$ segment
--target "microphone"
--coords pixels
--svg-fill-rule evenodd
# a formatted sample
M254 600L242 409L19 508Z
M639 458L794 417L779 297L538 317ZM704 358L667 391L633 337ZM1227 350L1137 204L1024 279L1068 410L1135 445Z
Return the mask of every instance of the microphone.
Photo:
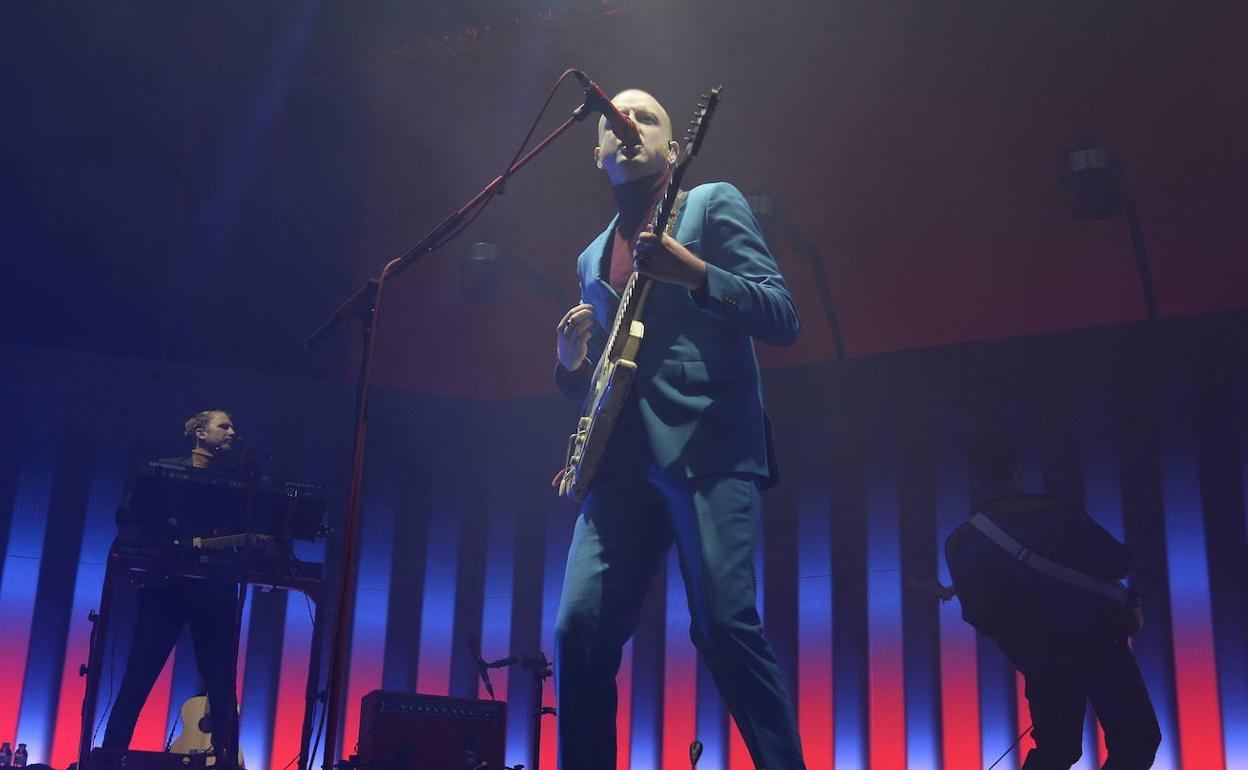
M691 764L691 768L695 768L703 752L703 745L701 741L695 739L690 745L689 749L689 753Z
M603 115L622 145L631 146L641 145L640 135L634 122L618 110L598 84L591 80L582 71L574 70L573 75L585 93L587 106L591 109L599 112Z

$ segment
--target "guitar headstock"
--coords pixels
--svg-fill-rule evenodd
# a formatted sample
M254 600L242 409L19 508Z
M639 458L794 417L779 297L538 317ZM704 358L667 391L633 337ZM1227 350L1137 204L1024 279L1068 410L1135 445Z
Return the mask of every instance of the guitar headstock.
M954 586L945 586L936 579L922 579L915 577L909 577L905 582L905 587L915 595L929 599L936 599L942 602L948 602L957 596Z
M656 211L656 215L652 225L655 232L661 231L667 224L685 173L690 163L699 150L704 139L710 120L718 105L723 87L719 85L711 90L710 94L701 96L686 134L686 142L681 160L675 167L668 181L667 191Z
M711 119L718 106L723 88L722 85L711 89L709 94L702 94L686 132L685 157L686 162L699 152Z

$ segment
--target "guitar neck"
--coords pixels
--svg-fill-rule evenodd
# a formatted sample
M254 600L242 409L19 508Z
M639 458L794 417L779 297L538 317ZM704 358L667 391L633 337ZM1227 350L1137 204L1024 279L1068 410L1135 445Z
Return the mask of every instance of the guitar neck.
M637 272L633 272L621 295L621 299L615 317L602 360L613 360L618 358L628 337L628 330L632 322L639 319L648 297L652 280Z
M684 175L699 150L711 117L717 107L722 87L711 89L710 95L704 96L705 104L700 103L687 135L684 156L674 167L664 193L651 224L650 232L666 233L677 205ZM621 296L621 301L609 336L604 355L600 362L618 357L628 339L632 324L639 321L651 288L652 280L634 270Z
M216 550L244 545L250 540L252 544L270 542L275 538L269 535L252 533L253 534L239 534L215 537L193 538L192 543L193 547L208 550Z
M627 338L632 322L640 320L654 280L634 270L621 295L620 303L606 348L610 358L617 358ZM688 160L675 168L663 198L652 221L651 232L662 233L667 231L679 194L679 188Z

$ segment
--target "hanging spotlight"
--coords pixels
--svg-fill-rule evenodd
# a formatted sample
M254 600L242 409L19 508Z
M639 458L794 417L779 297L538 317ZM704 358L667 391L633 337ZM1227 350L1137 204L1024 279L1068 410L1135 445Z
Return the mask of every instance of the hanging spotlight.
M1147 315L1150 320L1157 320L1158 314L1148 261L1137 210L1126 188L1123 164L1113 150L1098 145L1094 139L1084 136L1063 157L1059 179L1061 187L1067 194L1068 209L1072 218L1081 221L1089 221L1110 219L1125 211L1128 222L1131 244L1135 259Z
M1068 208L1073 219L1084 221L1100 220L1113 217L1122 212L1125 198L1124 179L1122 164L1114 151L1100 146L1090 137L1082 137L1063 157L1060 176L1061 187L1068 193Z
M481 241L469 244L465 247L460 259L460 294L462 299L472 304L485 304L502 302L507 299L504 283L505 266L501 246L495 242Z

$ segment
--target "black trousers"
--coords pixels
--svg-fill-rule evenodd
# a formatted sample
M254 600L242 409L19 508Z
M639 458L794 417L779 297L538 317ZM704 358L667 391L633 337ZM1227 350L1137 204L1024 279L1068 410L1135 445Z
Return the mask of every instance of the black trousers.
M1157 719L1136 661L1125 639L1080 646L1060 653L1036 652L1017 658L1006 651L1024 676L1036 747L1028 752L1023 770L1067 770L1081 757L1086 707L1089 701L1104 731L1108 755L1103 770L1144 770L1152 766L1161 737Z
M230 759L237 756L238 718L236 690L237 651L235 647L235 624L239 585L186 578L172 578L156 584L138 588L138 611L133 644L103 739L103 747L124 749L129 746L140 712L183 627L189 625L198 669L205 685L212 718L214 746L219 750L228 750Z

